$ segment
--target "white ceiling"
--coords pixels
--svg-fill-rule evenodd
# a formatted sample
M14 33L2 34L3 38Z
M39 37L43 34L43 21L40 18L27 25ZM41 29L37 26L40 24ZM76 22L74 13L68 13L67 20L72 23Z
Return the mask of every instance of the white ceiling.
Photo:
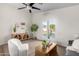
M34 6L40 8L41 10L35 10L35 9L32 9L32 11L33 13L44 12L44 11L48 11L48 10L55 10L55 9L65 8L65 7L70 7L75 5L79 5L79 3L42 3L42 4L39 4L37 3L32 6ZM24 7L24 5L20 3L12 3L12 4L9 4L15 6L16 8L19 8L19 7ZM27 8L25 9L24 10L27 11ZM23 10L23 9L22 10Z

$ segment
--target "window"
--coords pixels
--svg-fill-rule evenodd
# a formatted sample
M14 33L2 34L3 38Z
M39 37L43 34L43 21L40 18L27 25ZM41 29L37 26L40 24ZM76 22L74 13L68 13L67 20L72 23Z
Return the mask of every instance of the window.
M42 32L43 30L43 35L47 37L47 39L54 38L55 38L55 28L56 30L55 26L56 27L55 23L51 20L46 20L48 21L43 21L42 25L43 24Z

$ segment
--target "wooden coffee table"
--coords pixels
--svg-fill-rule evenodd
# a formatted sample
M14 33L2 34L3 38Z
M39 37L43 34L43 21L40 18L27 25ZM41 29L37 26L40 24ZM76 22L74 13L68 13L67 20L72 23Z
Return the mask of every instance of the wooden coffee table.
M51 46L50 46L45 49L42 48L42 45L36 47L35 50L35 55L38 56L57 56L58 55L57 52L57 44L56 43L52 43Z

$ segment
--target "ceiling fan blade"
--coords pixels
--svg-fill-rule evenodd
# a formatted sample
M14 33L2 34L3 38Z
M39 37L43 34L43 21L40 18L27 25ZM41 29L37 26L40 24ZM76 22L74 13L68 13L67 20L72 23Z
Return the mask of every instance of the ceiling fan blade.
M33 11L29 10L30 13L33 13L31 12Z
M32 9L35 9L40 10L40 9L36 7L32 7Z
M32 6L36 3L30 3L29 6Z
M27 7L20 7L22 8L17 8L19 9L23 9Z
M21 3L26 6L28 5L25 3Z

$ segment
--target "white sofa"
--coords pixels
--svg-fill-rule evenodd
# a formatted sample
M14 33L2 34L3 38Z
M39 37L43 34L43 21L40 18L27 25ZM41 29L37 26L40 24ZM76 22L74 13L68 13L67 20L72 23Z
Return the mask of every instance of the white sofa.
M18 39L12 38L14 39L10 39L8 42L8 44L9 52L10 56L27 56L29 54L27 53L29 46L28 48L28 44L22 44L20 40Z
M75 39L72 45L73 46L67 46L66 51L66 56L79 56L79 39L76 40Z

